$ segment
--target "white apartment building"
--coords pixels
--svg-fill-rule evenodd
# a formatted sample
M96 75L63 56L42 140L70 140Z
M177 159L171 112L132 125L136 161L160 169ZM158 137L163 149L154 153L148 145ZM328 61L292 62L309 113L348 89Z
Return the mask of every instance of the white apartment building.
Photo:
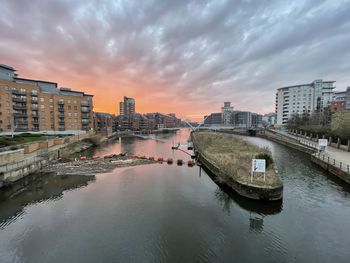
M276 104L275 110L277 117L277 125L280 126L287 124L288 119L294 114L312 113L317 110L323 111L322 110L329 105L330 101L332 101L334 97L333 89L336 87L334 85L335 81L328 81L316 80L309 84L304 84L292 86L283 87L278 89L276 95Z

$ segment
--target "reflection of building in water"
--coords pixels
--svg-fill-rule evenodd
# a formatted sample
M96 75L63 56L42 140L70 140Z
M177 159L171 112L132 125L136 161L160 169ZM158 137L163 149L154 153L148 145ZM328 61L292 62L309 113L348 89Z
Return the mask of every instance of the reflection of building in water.
M91 181L95 180L95 176L75 175L38 174L25 177L12 185L5 188L0 189L0 226L9 219L16 217L21 214L25 206L38 202L42 202L51 199L56 199L62 196L64 191L70 190L86 186Z
M261 218L255 216L253 219L250 212L250 219L249 217L250 222L250 226L249 228L251 231L258 232L260 233L263 229L263 216L261 216Z

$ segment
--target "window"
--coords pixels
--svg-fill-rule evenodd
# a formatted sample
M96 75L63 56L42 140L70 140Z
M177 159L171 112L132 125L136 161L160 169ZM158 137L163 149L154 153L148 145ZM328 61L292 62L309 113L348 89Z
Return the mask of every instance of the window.
M44 98L40 98L40 102L44 102Z
M68 110L71 110L71 105L68 105Z

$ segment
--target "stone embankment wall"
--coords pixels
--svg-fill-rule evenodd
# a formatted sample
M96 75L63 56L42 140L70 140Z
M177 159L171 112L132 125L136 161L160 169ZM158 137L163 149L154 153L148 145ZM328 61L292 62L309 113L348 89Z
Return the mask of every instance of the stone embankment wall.
M30 174L38 171L50 161L64 157L67 157L72 154L89 148L92 144L81 141L86 138L94 138L98 141L102 141L103 137L92 134L85 134L81 135L77 135L61 138L54 139L42 142L38 142L24 145L23 149L12 151L0 152L0 187L18 180Z
M259 186L253 185L249 183L243 183L233 179L227 180L224 182L219 182L218 177L224 178L228 177L215 163L207 158L200 150L198 146L198 142L196 141L195 136L191 133L191 139L193 143L197 157L202 164L210 171L215 182L220 185L225 185L240 195L250 199L256 200L269 201L277 201L282 199L283 195L283 185L278 186L274 187L264 186Z

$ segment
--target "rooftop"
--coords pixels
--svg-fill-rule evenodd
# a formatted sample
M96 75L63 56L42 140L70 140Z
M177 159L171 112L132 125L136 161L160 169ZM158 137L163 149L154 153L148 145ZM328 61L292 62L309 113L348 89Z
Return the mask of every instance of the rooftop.
M292 85L279 88L277 89L280 90L296 87L307 86L313 85L316 80L310 83L306 84L304 84ZM321 81L324 83L334 83L337 81Z
M4 64L0 64L0 67L3 68L14 71L17 71L12 67Z

